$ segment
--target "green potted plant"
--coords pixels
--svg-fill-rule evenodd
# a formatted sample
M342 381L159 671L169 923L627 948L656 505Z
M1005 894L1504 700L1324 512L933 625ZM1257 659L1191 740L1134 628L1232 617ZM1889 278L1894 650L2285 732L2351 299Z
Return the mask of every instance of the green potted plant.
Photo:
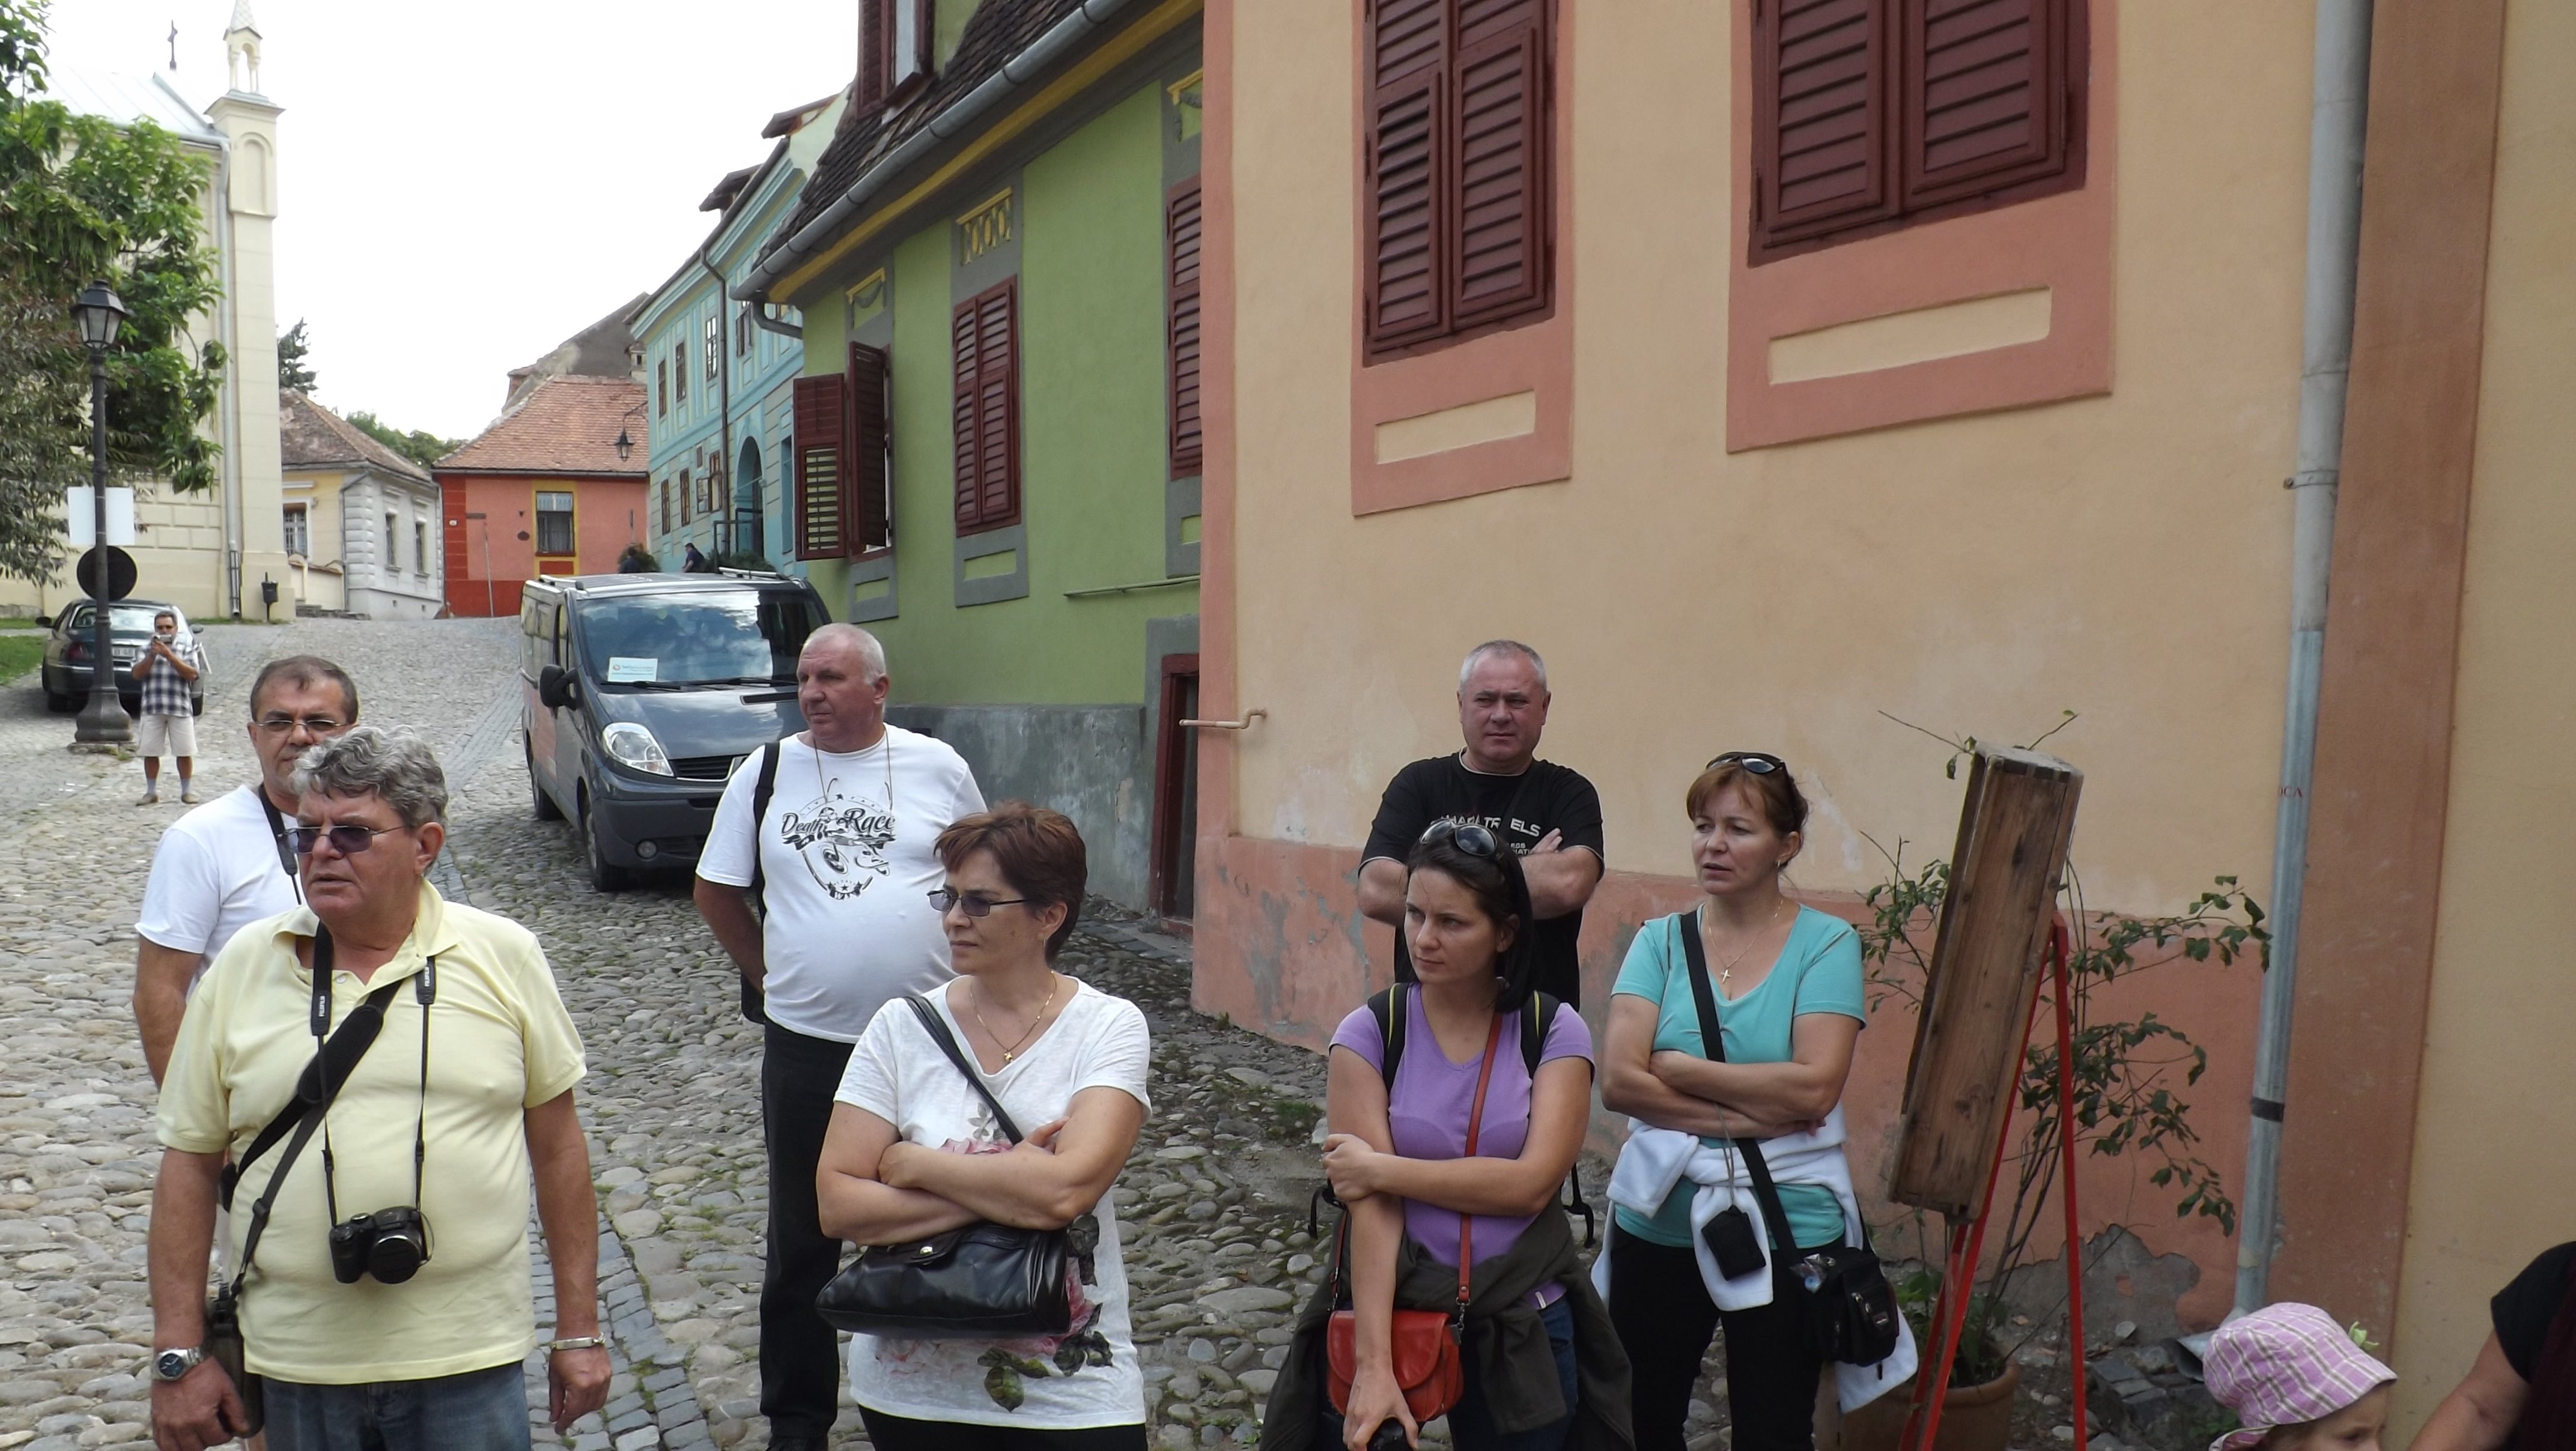
M2179 914L2143 916L2089 909L2080 876L2070 862L2061 894L2061 911L2074 929L2067 972L2072 1010L2073 1104L2058 1103L2058 1051L2054 1033L2034 1033L2016 1085L2017 1112L1998 1203L2006 1217L1987 1226L1987 1266L1973 1285L1934 1451L2001 1451L2008 1441L2021 1350L2056 1314L2014 1317L2008 1295L2028 1259L2060 1175L2061 1155L2071 1150L2110 1157L2140 1153L2156 1162L2148 1181L2176 1193L2176 1217L2203 1216L2233 1235L2236 1209L2216 1169L2201 1158L2188 1104L2174 1089L2196 1084L2207 1068L2207 1051L2150 1009L2122 1017L2104 1006L2103 991L2140 973L2249 955L2260 965L2270 941L2263 910L2232 876L2220 876ZM1873 917L1859 929L1874 1010L1891 1001L1920 1012L1930 937L1949 887L1949 864L1939 858L1909 869L1902 839L1892 851L1871 839L1888 863L1888 876L1863 894ZM1910 1215L1920 1268L1897 1276L1896 1290L1919 1343L1930 1345L1930 1316L1940 1288L1940 1243L1920 1213ZM1844 1451L1892 1451L1901 1435L1911 1392L1906 1387L1845 1419ZM1924 732L1953 750L1944 772L1952 779L1977 742ZM2069 1337L2070 1370L2082 1373L2080 1329Z

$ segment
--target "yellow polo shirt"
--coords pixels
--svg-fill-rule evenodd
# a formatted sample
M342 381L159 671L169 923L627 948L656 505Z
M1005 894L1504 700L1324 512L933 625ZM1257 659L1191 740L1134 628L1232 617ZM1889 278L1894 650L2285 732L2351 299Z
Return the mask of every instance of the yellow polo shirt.
M376 987L401 979L382 1030L329 1111L339 1218L413 1203L414 1118L420 1110L422 1009L410 984L429 955L437 957L437 998L429 1013L425 1176L420 1203L429 1228L431 1257L414 1278L399 1285L336 1282L329 1264L322 1136L317 1132L287 1174L242 1293L241 1314L250 1370L301 1384L352 1384L445 1376L521 1360L535 1343L529 1252L530 1174L522 1111L560 1096L585 1075L582 1047L534 934L507 919L444 900L423 882L419 918L400 951L365 984L344 970L333 973L333 1030ZM240 1152L285 1105L316 1047L309 1026L313 983L295 948L316 930L315 914L303 907L247 925L224 948L190 998L159 1100L157 1127L163 1145L191 1153ZM284 1140L245 1172L229 1219L235 1257L283 1149Z

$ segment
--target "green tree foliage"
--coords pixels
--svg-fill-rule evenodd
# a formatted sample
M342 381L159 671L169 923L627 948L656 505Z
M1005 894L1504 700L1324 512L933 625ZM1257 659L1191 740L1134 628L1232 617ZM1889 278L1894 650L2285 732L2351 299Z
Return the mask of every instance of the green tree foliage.
M402 456L427 469L439 458L461 446L463 440L445 439L421 430L404 431L382 422L372 412L358 411L346 415L346 421Z
M54 522L64 484L87 480L89 361L71 326L68 306L90 279L108 280L130 312L108 357L108 450L111 473L129 480L154 476L182 492L214 487L219 449L197 431L216 403L225 356L219 343L198 344L186 333L190 319L211 312L219 293L213 248L201 232L201 205L211 175L205 161L148 121L124 127L42 98L44 0L0 0L0 574L42 580L58 573L66 544Z
M276 344L281 389L310 395L317 387L316 375L306 363L309 350L306 320L299 319L292 327L279 335Z

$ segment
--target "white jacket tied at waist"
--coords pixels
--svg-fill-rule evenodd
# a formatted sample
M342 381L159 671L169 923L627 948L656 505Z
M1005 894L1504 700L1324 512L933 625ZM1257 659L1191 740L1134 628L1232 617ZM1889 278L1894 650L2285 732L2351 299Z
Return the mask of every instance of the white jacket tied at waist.
M1770 1233L1742 1155L1729 1147L1711 1148L1696 1135L1652 1126L1632 1118L1608 1189L1612 1203L1647 1219L1656 1215L1679 1182L1685 1178L1699 1186L1691 1204L1692 1248L1711 1301L1723 1312L1766 1306L1773 1298ZM1862 1224L1844 1150L1844 1115L1838 1105L1815 1131L1763 1141L1764 1161L1776 1185L1819 1185L1832 1191L1844 1211L1844 1243L1862 1243ZM1898 1345L1887 1359L1874 1366L1835 1365L1837 1395L1842 1411L1851 1411L1907 1381L1915 1373L1919 1353L1908 1323L1898 1316ZM1741 1209L1753 1221L1764 1257L1763 1268L1733 1279L1722 1277L1701 1232L1711 1219L1730 1206ZM1606 1297L1609 1292L1609 1254L1595 1261L1594 1287Z

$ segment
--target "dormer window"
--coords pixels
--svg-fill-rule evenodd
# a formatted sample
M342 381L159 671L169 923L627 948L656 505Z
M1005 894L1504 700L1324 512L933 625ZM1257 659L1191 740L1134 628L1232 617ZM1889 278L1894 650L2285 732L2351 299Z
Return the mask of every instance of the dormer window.
M861 0L860 26L859 102L864 106L882 108L903 100L934 74L935 0Z

